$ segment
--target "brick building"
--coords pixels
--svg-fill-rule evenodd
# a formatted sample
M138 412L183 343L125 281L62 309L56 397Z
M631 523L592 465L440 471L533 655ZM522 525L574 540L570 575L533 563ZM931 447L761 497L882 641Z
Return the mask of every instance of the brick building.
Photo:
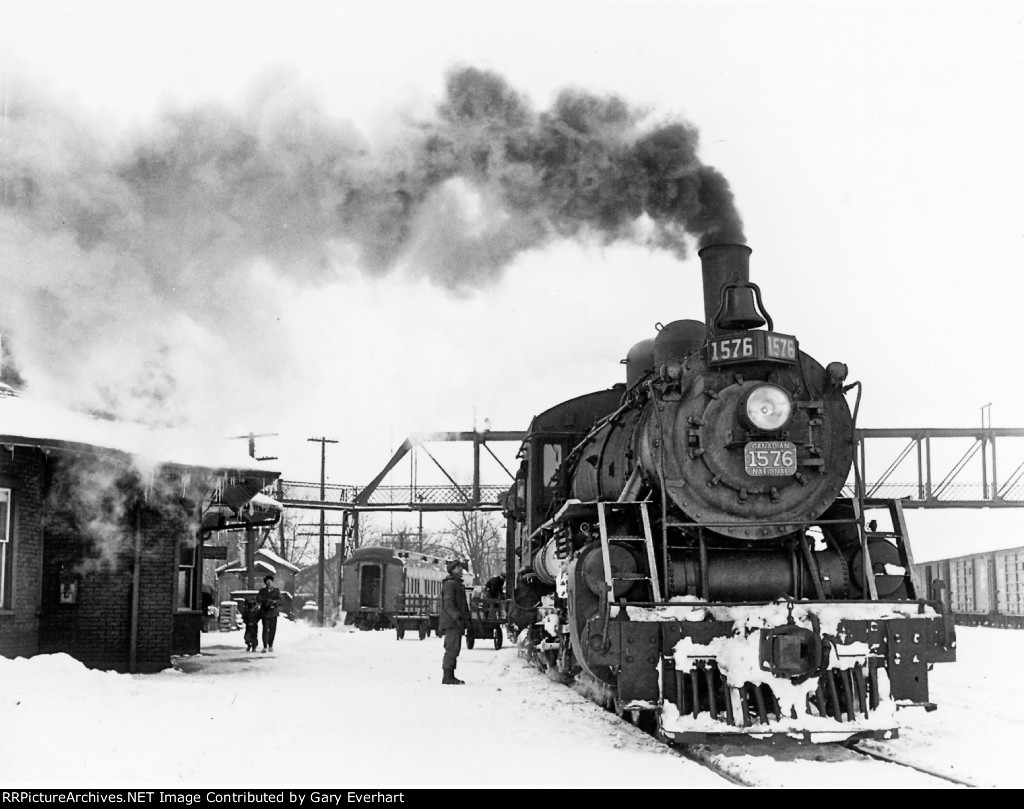
M26 396L4 396L0 398L0 654L9 657L65 652L90 667L128 672L150 672L169 667L171 655L198 653L203 616L201 598L202 542L214 532L244 526L273 524L281 511L253 505L269 500L259 493L275 481L279 473L263 469L229 441L213 442L72 413Z

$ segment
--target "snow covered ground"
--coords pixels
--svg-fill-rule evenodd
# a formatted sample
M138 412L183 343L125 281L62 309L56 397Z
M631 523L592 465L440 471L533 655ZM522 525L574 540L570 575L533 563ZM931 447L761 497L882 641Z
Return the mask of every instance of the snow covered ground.
M239 788L591 787L734 788L733 784L690 761L525 664L511 645L496 651L489 640L462 651L458 671L466 686L441 686L441 640L410 635L398 642L393 632L358 632L343 628L317 628L281 620L273 654L245 653L241 632L204 633L202 655L176 659L175 669L147 676L91 671L64 654L0 660L0 786L24 788L88 787ZM958 663L936 666L931 675L936 712L903 711L901 738L877 748L984 787L1024 787L1016 744L1024 726L1024 631L960 627ZM794 747L790 749L718 750L736 773L766 787L922 788L937 785L917 772L865 759L845 760L828 747Z

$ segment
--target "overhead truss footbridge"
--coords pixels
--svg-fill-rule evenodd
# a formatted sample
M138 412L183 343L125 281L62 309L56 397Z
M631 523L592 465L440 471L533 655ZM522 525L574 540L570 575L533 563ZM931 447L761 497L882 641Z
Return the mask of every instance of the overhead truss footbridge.
M461 431L420 433L410 435L376 476L364 486L325 484L322 499L320 483L280 480L277 499L286 507L360 512L373 511L495 511L501 508L500 498L510 487L514 474L492 449L490 444L514 442L518 447L527 433L520 431ZM421 452L428 457L447 480L447 484L422 484L413 476L408 485L380 485L404 459ZM461 442L472 448L472 480L460 482L432 453L429 444ZM504 483L482 483L481 460L489 455Z
M1024 428L908 428L858 429L855 436L857 465L868 498L900 499L904 508L1001 508L1024 507ZM285 508L334 510L350 512L383 511L436 512L455 511L500 511L502 495L509 489L515 473L492 450L491 443L523 442L526 432L461 431L410 434L375 478L363 486L281 480L276 497ZM413 476L407 485L380 485L402 461L422 451L449 482L422 484ZM458 481L430 451L431 443L462 442L472 449L472 480ZM499 482L482 480L481 459L489 456L498 465L488 464ZM843 496L855 496L856 471L845 486Z
M1024 428L971 428L857 429L857 448L858 466L865 483L865 496L870 498L900 499L903 508L933 509L938 508L1012 508L1024 506ZM856 480L850 480L844 490L844 495L853 496Z

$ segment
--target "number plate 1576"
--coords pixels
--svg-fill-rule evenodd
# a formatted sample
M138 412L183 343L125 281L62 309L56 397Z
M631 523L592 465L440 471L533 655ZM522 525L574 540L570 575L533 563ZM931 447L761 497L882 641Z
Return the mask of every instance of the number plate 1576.
M789 476L795 474L797 467L797 451L794 443L786 441L756 441L747 443L744 448L744 461L746 473L751 476Z

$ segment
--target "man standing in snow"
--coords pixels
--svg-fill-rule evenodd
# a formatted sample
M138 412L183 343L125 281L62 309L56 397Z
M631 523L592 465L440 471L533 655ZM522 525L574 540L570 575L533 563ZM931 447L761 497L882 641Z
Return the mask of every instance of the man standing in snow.
M470 616L463 580L464 564L457 559L447 564L448 576L442 581L441 602L438 629L443 635L444 652L443 659L443 684L464 684L464 681L455 677L455 671L462 644L462 634L469 624Z
M276 632L276 627L281 599L281 594L279 589L273 586L274 575L268 575L263 578L264 586L257 594L257 601L261 609L262 633L263 652L273 651L273 645Z

